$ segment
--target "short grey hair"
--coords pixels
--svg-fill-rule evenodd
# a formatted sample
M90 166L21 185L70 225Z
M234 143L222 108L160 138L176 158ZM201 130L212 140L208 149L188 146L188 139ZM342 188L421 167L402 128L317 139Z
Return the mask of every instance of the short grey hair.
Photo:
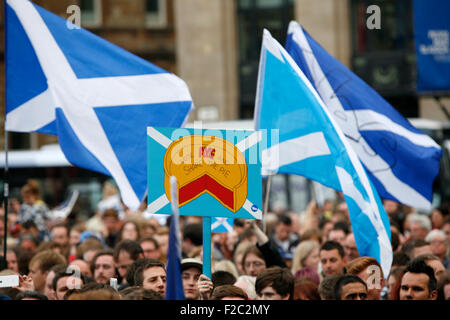
M444 231L436 229L431 231L426 235L425 241L427 241L429 243L435 239L439 237L443 239L444 241L446 240L446 236Z
M422 214L411 214L408 220L409 220L410 225L415 222L421 223L420 224L422 228L427 230L431 230L432 226L431 221L429 217Z

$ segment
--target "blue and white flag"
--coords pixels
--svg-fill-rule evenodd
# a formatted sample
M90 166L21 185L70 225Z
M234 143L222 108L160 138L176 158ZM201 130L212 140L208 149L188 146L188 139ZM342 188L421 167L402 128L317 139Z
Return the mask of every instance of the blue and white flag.
M172 217L170 222L169 241L169 245L167 259L167 266L166 270L167 274L166 289L166 300L185 300L182 278L181 262L182 258L181 248L180 231L179 213L177 193L177 180L174 176L170 177L171 193L171 200Z
M329 54L295 22L290 22L286 49L316 89L331 114L341 129L367 170L370 179L373 183L382 198L389 199L414 207L427 210L431 208L432 196L432 184L438 173L442 154L442 150L431 138L415 128L398 112L373 89L337 60Z
M231 218L211 217L211 232L218 233L223 233L230 232L234 229L233 228L234 219L232 218Z
M26 0L6 0L6 130L24 132L37 132L56 135L67 159L74 165L103 173L113 177L119 187L124 203L133 210L137 209L146 193L146 126L181 127L193 106L191 96L185 82L174 75L80 28Z
M379 261L387 278L392 262L392 249L390 241L390 223L377 192L368 178L360 161L321 99L309 81L286 50L272 37L268 31L264 31L259 70L255 115L255 126L268 135L266 149L262 151L262 167L269 171L301 175L343 192L347 204L358 251L361 256L371 256Z

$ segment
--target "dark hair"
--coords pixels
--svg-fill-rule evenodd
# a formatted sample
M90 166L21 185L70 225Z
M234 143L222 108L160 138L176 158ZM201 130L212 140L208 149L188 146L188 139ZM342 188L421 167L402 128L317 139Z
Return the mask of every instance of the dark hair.
M120 292L121 296L122 296L122 300L164 300L164 297L159 293L153 290L147 289L145 289L140 287L132 286L134 287L129 287Z
M112 217L118 220L119 219L119 215L117 210L112 208L109 208L104 211L102 215L102 219L106 218L107 217Z
M160 267L166 270L165 267L164 263L158 260L154 259L146 259L145 263L137 268L135 273L134 280L134 285L138 286L142 286L143 284L143 275L144 271L150 268L155 267Z
M248 300L248 296L246 292L240 288L236 286L232 285L222 285L215 288L212 293L210 300L220 300L226 297L239 297Z
M199 246L202 245L202 237L203 235L202 224L198 223L190 223L192 224L187 224L183 229L183 240L188 239L190 239L195 246Z
M391 242L392 250L395 252L398 248L400 244L400 240L399 236L397 232L391 232Z
M278 218L276 223L277 225L281 223L288 226L292 225L292 219L286 214L282 214L278 215Z
M47 296L44 294L40 292L36 291L26 291L19 293L15 298L15 300L22 300L26 298L30 298L40 300L49 300Z
M413 248L417 248L429 245L430 244L426 241L421 239L415 239L417 240L412 240L411 239Z
M34 228L38 229L37 225L36 224L33 220L27 220L21 223L21 228L23 229L27 229Z
M435 290L437 290L437 281L435 277L433 268L432 268L426 264L424 260L418 259L420 260L413 260L410 262L405 270L405 274L409 272L411 273L418 274L422 273L426 274L429 278L428 284L428 288L430 293Z
M332 230L341 230L347 235L349 232L349 227L347 223L343 221L336 221L338 222L334 223Z
M256 279L255 286L256 293L260 296L263 289L269 286L271 286L277 293L283 297L289 294L289 299L292 300L294 291L294 278L290 270L286 268L276 266L265 269Z
M395 254L394 252L392 265L397 266L405 266L411 261L410 256L403 252L398 252L396 253Z
M445 296L444 291L445 286L449 285L450 283L450 272L448 269L447 271L440 276L439 275L438 284L438 295L437 299L440 300L445 300Z
M347 274L339 277L336 282L334 286L334 298L341 301L342 287L350 283L355 283L357 282L363 284L366 289L367 289L367 285L366 284L362 279L355 275Z
M114 249L113 254L114 261L118 262L119 255L122 250L127 252L132 260L137 260L141 254L142 257L143 255L143 250L139 243L137 241L131 240L125 239L127 240L122 240L118 243L116 245Z
M158 249L160 247L158 242L152 237L146 237L142 239L139 242L140 245L144 242L150 241L151 242L155 245L155 249Z
M70 272L67 270L62 271L56 272L52 282L52 287L55 292L56 292L57 288L57 283L59 279L66 277L73 277L80 278L83 284L87 283L86 282L86 280L83 274L79 273L79 274L75 272L75 270L72 271L74 272Z
M322 280L319 285L318 290L322 300L333 300L335 299L334 292L334 287L336 283L336 281L342 276L340 275L329 275L322 279Z
M219 270L212 273L211 278L212 283L213 281L213 286L216 287L229 284L231 285L235 283L237 279L234 275L227 271L221 270Z
M132 224L135 226L137 235L137 240L141 239L140 238L140 227L138 223L136 221L132 220L127 220L126 222L125 220L121 227L119 231L119 235L118 237L120 242L122 240L123 232L124 229L126 225L131 223Z
M330 251L336 249L338 250L339 255L343 258L345 257L345 253L343 248L342 245L337 242L333 241L327 241L321 246L320 251L326 250L324 251Z
M125 278L127 282L130 286L134 286L135 284L135 276L137 269L145 264L150 260L152 260L153 259L142 258L140 259L138 259L131 264L128 269L126 274Z

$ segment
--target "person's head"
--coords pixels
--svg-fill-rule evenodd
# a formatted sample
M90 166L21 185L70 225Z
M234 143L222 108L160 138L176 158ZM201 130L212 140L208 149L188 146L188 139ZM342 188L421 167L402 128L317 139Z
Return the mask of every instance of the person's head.
M33 179L29 179L25 185L21 188L21 196L24 203L28 205L33 205L40 197L40 192L39 185L37 181Z
M72 246L76 246L80 241L81 234L86 230L85 226L82 224L77 224L72 227L71 228L69 234L69 244Z
M447 247L448 247L445 233L441 230L436 229L429 232L425 239L425 241L429 243L431 250L432 254L439 257L443 262L447 252Z
M381 300L381 291L384 286L384 275L381 266L377 260L371 257L364 256L355 259L348 263L346 267L347 271L347 274L356 275L365 282L367 286L368 300Z
M421 260L423 261L434 270L434 272L436 279L442 274L446 271L445 267L441 261L438 257L432 254L425 254L417 257L412 261L417 261Z
M16 251L10 248L8 248L6 254L7 268L14 271L18 273L19 272L18 257Z
M441 230L445 232L447 242L450 243L450 216L443 221Z
M157 241L161 251L162 258L166 257L168 252L169 236L169 228L166 226L164 226L159 228L156 232L154 236L155 240Z
M15 298L15 300L39 300L37 301L49 300L47 296L44 294L40 292L36 291L23 291L25 292L20 292Z
M64 264L59 264L52 267L47 274L46 280L45 283L45 288L44 293L48 298L50 300L55 300L56 298L56 294L53 288L53 280L56 274L60 272L64 272L66 270L67 266Z
M325 276L336 274L344 274L345 268L345 258L344 260L345 255L343 247L339 243L332 241L326 241L322 246L319 253L320 261L322 265L322 269Z
M134 278L135 285L143 288L153 290L159 293L163 296L165 296L166 284L166 272L165 265L161 261L150 259L148 261L137 269L135 275L135 280Z
M316 241L308 240L307 241L303 241L298 244L294 252L292 271L294 273L306 267L314 269L316 272L318 269L318 265L320 261L319 254L319 249L320 249L319 245Z
M191 223L186 225L183 229L182 240L182 248L183 252L188 256L190 252L197 247L202 245L202 237L203 233L202 228L202 224L198 223Z
M248 300L248 297L246 292L242 289L236 286L227 284L229 285L222 285L214 288L210 300Z
M27 220L21 223L21 225L20 232L21 236L28 234L32 235L35 237L39 237L39 229L36 224L33 220Z
M349 233L346 237L344 243L344 245L345 255L347 263L359 257L360 256L358 251L353 233Z
M51 239L57 243L64 247L65 246L69 245L69 239L70 241L69 235L69 231L68 227L64 224L60 224L54 225L51 229L50 234L51 232Z
M237 278L239 277L239 273L235 264L230 260L226 259L223 259L214 263L212 271L214 273L218 271L225 271L230 274L235 278Z
M357 276L348 274L341 276L336 282L334 288L334 293L335 299L340 300L367 300L368 293L367 290L367 286L365 282Z
M252 245L246 249L243 255L242 262L242 267L246 275L254 276L258 276L260 273L266 269L266 263L262 254L260 250L254 245Z
M192 258L186 258L181 261L181 273L185 299L190 300L197 300L199 297L199 291L197 286L197 282L202 272L202 265L203 267L202 261Z
M295 278L294 287L294 295L293 300L321 300L319 292L317 283L310 279L311 278L300 277L296 279Z
M106 250L102 250L96 253L92 259L91 264L91 271L94 277L94 281L101 284L109 284L111 278L117 278L117 273L114 260L113 251L108 249Z
M413 246L412 254L412 258L415 258L421 255L426 254L432 254L431 247L429 243L424 240L420 239L415 239L417 240L412 240Z
M399 294L401 282L401 280L405 271L406 267L407 266L401 266L399 267L391 268L391 271L389 275L387 280L388 294L388 300L399 300Z
M283 241L289 240L289 236L292 230L292 219L287 215L283 214L278 216L278 220L274 230L275 232L275 236L278 240Z
M286 268L276 267L271 267L266 269L259 274L256 279L255 285L255 289L259 300L292 300L294 291L294 278L290 270Z
M239 275L245 275L244 267L242 261L243 256L246 251L249 247L253 246L253 244L249 242L240 242L236 247L233 254L233 261L239 273Z
M56 273L52 282L52 287L55 293L55 300L64 300L64 296L68 290L73 289L81 289L82 285L85 283L85 279L83 275L76 272L68 272L68 270L64 270Z
M161 250L158 243L155 239L151 237L149 237L142 239L139 243L143 250L144 256L146 258L159 260L161 257Z
M396 202L392 200L384 200L383 202L383 206L386 212L389 216L392 216L398 212L399 208L399 203Z
M140 238L140 233L139 226L136 222L132 220L128 220L123 223L120 229L119 234L119 239L122 240L129 240L138 241Z
M333 274L335 275L330 275L323 278L319 285L318 290L322 301L323 300L335 300L334 291L334 287L336 283L336 282L341 276L342 275Z
M409 255L401 251L399 252L394 253L393 258L392 267L399 266L407 266L411 259L410 259Z
M125 279L126 274L129 267L133 262L139 259L144 258L144 254L142 248L137 241L125 239L116 244L113 254L115 264L121 277Z
M138 287L128 287L120 292L121 296L122 296L122 300L164 300L164 297L159 293L153 290L150 290Z
M51 250L46 250L36 254L29 262L29 276L32 277L35 289L37 291L44 293L45 289L45 283L47 275L51 267L55 265L62 264L66 264L67 262L64 256L58 253Z
M79 270L82 275L88 278L92 278L93 275L92 274L89 263L84 260L80 259L76 259L71 262L70 262L69 266L73 266L71 267L75 269L75 268Z
M120 294L113 288L110 285L92 282L86 284L79 290L74 291L68 296L69 292L65 295L65 299L70 300L120 300L121 298Z
M102 220L107 232L109 235L113 234L118 231L119 221L119 214L117 210L115 209L110 208L105 210L102 215Z
M76 259L82 259L89 263L91 263L93 258L96 253L104 249L104 247L102 243L99 239L92 237L85 240L78 244L76 254Z
M407 267L403 276L401 280L400 295L400 300L435 300L437 297L437 283L436 279L434 275L434 270L429 266L422 260L413 260Z
M234 284L235 286L239 287L246 292L249 298L253 300L257 298L257 297L255 289L255 285L256 277L254 277L246 275L241 275L243 276L239 276Z
M410 214L408 217L409 226L410 232L410 236L412 240L418 240L416 239L424 240L426 236L431 229L431 222L429 218L427 216L419 214Z
M40 243L40 242L39 238L31 234L24 234L20 239L19 245L21 253L27 251L25 252L35 253Z
M328 238L328 234L331 229L333 229L334 223L333 221L329 220L322 220L319 225L320 230L322 234L322 243L326 242Z
M439 277L438 282L438 300L450 300L450 271L447 271Z
M335 223L332 229L328 232L328 236L327 240L329 241L333 241L337 242L343 246L345 245L345 240L347 236L348 232L348 228L345 222L340 221Z

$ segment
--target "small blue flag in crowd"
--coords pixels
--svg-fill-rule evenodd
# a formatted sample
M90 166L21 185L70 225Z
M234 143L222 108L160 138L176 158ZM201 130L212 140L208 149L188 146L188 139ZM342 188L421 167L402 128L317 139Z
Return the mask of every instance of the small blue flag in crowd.
M293 21L289 26L286 49L302 71L318 92L328 110L335 120L365 167L371 180L382 198L389 199L414 207L427 210L431 208L432 196L432 184L438 173L442 154L442 150L431 138L415 128L397 111L373 89L346 67L322 48L298 23Z
M146 177L146 126L181 127L193 106L191 96L185 82L174 75L75 25L27 0L6 0L6 41L6 131L37 132L56 135L66 158L74 165L112 176L118 185L124 203L134 211L138 208L146 193L147 184Z
M233 218L228 218L212 217L211 222L211 232L220 233L224 233L229 232L233 230L233 226L234 220Z
M273 129L278 129L278 139L267 138L267 148L262 151L262 168L268 171L301 175L343 192L347 205L358 251L361 256L371 256L379 261L386 277L389 273L393 257L390 239L390 223L377 192L370 181L359 159L314 88L292 58L280 44L272 37L268 31L264 30L259 70L255 114L255 124L257 129L265 129L268 136L272 135Z

